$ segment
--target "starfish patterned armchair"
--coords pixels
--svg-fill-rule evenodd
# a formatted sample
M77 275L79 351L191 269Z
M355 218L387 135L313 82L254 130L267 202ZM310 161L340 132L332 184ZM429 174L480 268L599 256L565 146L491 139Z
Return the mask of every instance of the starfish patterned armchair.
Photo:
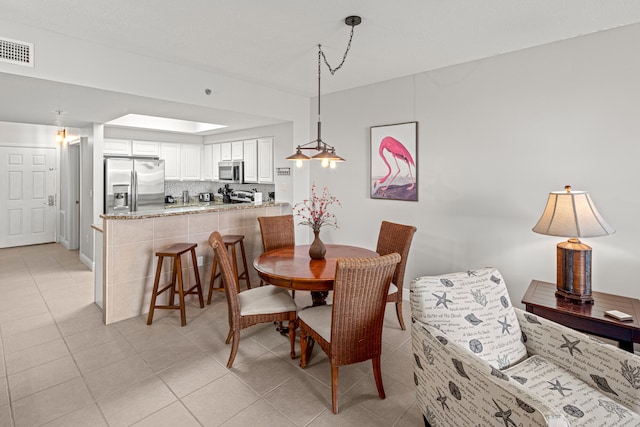
M410 286L412 318L412 344L417 401L427 426L496 426L509 427L532 426L640 426L640 357L602 342L597 339L513 307L501 274L494 267L476 270L414 279Z

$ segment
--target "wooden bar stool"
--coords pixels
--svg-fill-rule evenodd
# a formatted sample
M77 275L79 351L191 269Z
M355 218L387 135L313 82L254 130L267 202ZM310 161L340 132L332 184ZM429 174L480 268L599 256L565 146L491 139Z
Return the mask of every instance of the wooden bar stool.
M181 313L181 325L186 326L186 310L184 300L184 295L197 294L199 298L200 308L204 308L204 302L202 290L195 251L197 243L178 243L155 253L158 260L153 290L147 322L148 326L152 324L154 309L179 309ZM195 275L195 285L184 292L182 270L181 255L190 251ZM173 265L171 277L171 282L166 286L159 290L158 289L164 257L169 257L173 258ZM156 305L156 300L157 296L168 290L170 291L169 305ZM174 305L174 298L177 291L179 298L179 305Z
M244 238L244 235L227 235L222 236L225 247L227 250L231 247L231 258L233 262L233 269L235 277L237 278L236 283L238 291L240 293L239 284L240 280L245 280L247 284L247 288L251 290L251 285L250 283L245 250L243 242ZM207 304L211 304L212 295L213 291L224 291L224 286L221 278L220 286L216 287L215 282L221 273L217 271L217 260L214 256L208 295L207 300ZM244 271L238 275L238 269L236 251L236 245L240 244L240 249Z

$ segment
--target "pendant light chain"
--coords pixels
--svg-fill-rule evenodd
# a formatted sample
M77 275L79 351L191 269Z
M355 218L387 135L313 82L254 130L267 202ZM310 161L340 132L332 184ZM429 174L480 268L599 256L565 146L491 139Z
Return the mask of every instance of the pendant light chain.
M321 56L329 70L332 75L342 67L345 62L352 43L355 25L351 25L351 29L349 41L344 54L341 62L336 68L332 68L328 62L327 58L322 50L319 44L319 51Z

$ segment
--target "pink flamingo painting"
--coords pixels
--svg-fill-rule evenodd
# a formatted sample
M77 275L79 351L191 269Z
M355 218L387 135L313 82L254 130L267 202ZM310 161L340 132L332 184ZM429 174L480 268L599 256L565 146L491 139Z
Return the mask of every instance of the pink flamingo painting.
M410 153L402 143L393 137L387 136L382 139L379 146L379 155L389 170L386 175L375 182L374 188L385 183L392 173L392 168L387 159L384 152L385 150L389 152L395 161L397 171L385 186L379 189L383 191L387 189L395 179L401 171L398 159L406 163L408 168L411 180L411 184L408 188L408 190L412 190L415 186L415 181L411 170L411 166L415 167L415 163Z

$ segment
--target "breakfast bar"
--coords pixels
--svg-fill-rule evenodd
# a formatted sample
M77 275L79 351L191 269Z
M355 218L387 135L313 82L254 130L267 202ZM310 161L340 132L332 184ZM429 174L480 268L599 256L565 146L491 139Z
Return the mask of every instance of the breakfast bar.
M268 202L263 204L244 203L238 204L223 204L215 203L184 206L149 212L101 215L102 226L96 228L102 236L102 254L101 277L96 277L96 281L101 280L101 284L96 283L102 292L100 298L96 295L96 302L102 302L104 324L108 324L135 317L148 312L153 286L156 265L155 252L175 243L197 243L196 252L199 274L203 281L203 286L207 286L213 262L213 253L208 244L209 235L214 231L226 234L245 235L244 243L248 258L252 259L262 253L262 246L257 218L261 216L271 216L291 213L291 208L288 203ZM183 266L184 277L193 280L193 265L191 261ZM163 271L163 282L169 282L170 265L166 265ZM255 271L250 271L250 282L257 283L259 279Z

